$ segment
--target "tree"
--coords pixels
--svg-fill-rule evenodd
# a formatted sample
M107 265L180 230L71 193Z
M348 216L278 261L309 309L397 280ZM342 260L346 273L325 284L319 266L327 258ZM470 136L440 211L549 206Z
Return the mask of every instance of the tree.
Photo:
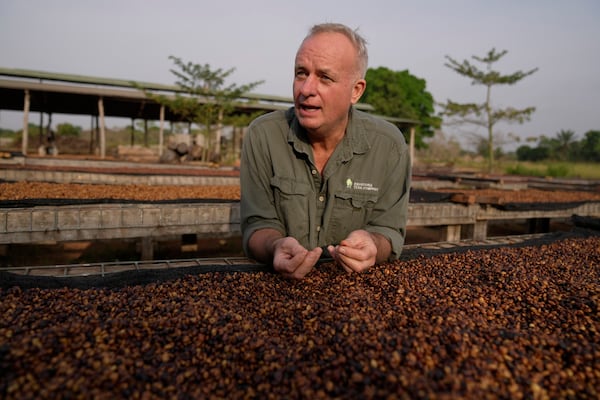
M586 132L581 144L581 156L583 160L594 162L600 162L600 131L596 130L591 130Z
M547 152L550 158L563 161L568 159L570 155L574 141L575 132L571 130L560 130L554 138L548 138L544 136L540 137L539 147L543 147L547 149Z
M460 62L446 55L447 61L444 65L461 75L471 79L473 85L482 85L486 87L486 95L484 103L460 103L449 100L442 105L443 109L441 114L454 119L451 123L463 123L472 124L486 128L488 136L487 142L488 172L492 170L494 162L494 127L499 121L524 123L530 119L531 114L535 111L535 107L529 107L522 109L517 109L510 107L501 109L492 107L491 90L493 86L502 85L513 85L530 75L536 72L538 67L525 72L519 71L506 75L492 69L492 65L499 60L506 54L507 50L497 52L494 48L484 57L472 56L473 59L486 65L486 69L482 70L467 60Z
M71 123L66 122L57 125L57 135L60 136L72 136L77 137L81 134L82 128L79 126L72 125Z
M423 137L434 137L434 129L441 127L441 119L435 115L433 96L426 89L426 81L410 74L408 70L400 71L393 71L383 66L375 69L369 68L366 74L367 85L361 101L374 107L374 113L386 116L416 120L422 123L415 128L415 147L420 148L425 147Z
M571 130L565 130L563 129L557 133L556 138L557 148L556 155L557 159L564 160L568 159L570 157L572 149L571 148L575 140L575 132Z
M517 160L522 161L539 161L544 160L548 158L548 148L542 147L537 147L533 148L527 145L524 145L517 148L516 152Z
M178 93L173 97L145 93L150 97L169 108L184 121L200 126L207 144L203 158L208 158L209 149L213 149L214 154L218 159L220 150L220 137L216 137L224 120L231 115L234 109L234 103L241 95L250 91L264 82L258 81L243 85L232 84L226 85L226 79L234 72L235 68L224 70L220 68L214 70L207 64L202 65L189 62L184 62L179 58L170 55L170 58L178 69L169 69L177 77L176 84L182 90L183 94Z

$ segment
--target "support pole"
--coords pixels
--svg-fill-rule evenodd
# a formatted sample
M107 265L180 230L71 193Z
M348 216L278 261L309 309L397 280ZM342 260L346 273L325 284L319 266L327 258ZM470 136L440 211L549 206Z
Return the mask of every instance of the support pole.
M461 225L448 225L443 228L443 230L444 240L448 242L459 242L461 238Z
M146 119L144 119L144 146L147 147L148 147L149 143L148 142L148 120Z
M44 133L44 128L43 130L44 122L43 111L40 111L39 127L38 134L39 148L43 147L44 146L45 148Z
M141 252L140 259L142 261L152 261L154 256L154 242L152 237L143 237L140 241L140 254Z
M131 120L130 139L130 145L133 147L135 143L135 121L133 117Z
M25 90L24 99L24 114L23 121L22 144L22 151L23 155L27 155L28 141L28 124L30 104L30 94L28 90Z
M45 154L51 154L52 156L56 156L57 154L56 138L55 134L52 130L52 113L48 113L48 122L46 130L46 150Z
M99 96L98 103L98 108L100 120L100 156L103 160L104 159L106 154L106 145L105 126L104 111L103 98Z
M218 113L218 117L217 128L215 134L215 140L214 155L215 161L220 163L221 161L221 141L223 126L223 117L224 117L222 108L220 108Z
M90 125L90 139L89 154L93 154L94 149L95 137L95 123L94 125L95 120L95 116L93 115L91 116Z
M95 134L94 154L94 155L98 155L99 153L100 132L99 123L99 118L97 114L95 117L95 130L94 134Z
M415 127L411 125L410 130L410 139L409 144L410 148L410 152L411 168L414 164L415 146Z
M164 136L164 126L165 110L165 106L161 104L160 111L160 118L159 139L159 157L161 157L163 152Z

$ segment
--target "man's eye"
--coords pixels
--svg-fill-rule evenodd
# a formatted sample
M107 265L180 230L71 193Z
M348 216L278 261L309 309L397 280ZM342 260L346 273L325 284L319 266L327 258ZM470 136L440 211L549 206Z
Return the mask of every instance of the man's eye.
M307 76L306 72L304 71L296 71L295 76L298 78L303 78Z

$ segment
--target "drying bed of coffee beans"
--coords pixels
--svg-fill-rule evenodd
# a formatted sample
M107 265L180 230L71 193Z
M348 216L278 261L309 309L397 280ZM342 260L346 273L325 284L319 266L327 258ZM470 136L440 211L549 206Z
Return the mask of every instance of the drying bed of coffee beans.
M124 185L100 184L85 184L38 182L0 182L0 201L21 201L29 199L97 199L152 201L187 199L217 199L240 200L240 186L206 185L138 185L134 184Z
M520 247L479 249L424 255L376 266L364 274L346 274L330 263L321 264L302 281L291 281L267 270L252 272L215 271L136 285L79 289L66 287L54 289L7 287L0 289L0 397L12 399L33 398L161 398L330 398L353 399L386 398L416 398L597 399L600 393L600 237L591 235Z
M439 193L446 193L470 195L477 196L474 198L494 199L495 202L502 203L570 203L592 201L600 201L600 192L596 191L558 190L545 190L529 188L529 189L514 190L498 189L437 189L432 192Z
M148 201L161 201L183 199L217 199L240 200L240 188L236 185L225 186L211 185L143 185L83 184L39 182L0 182L0 201L21 201L29 199L102 199ZM411 197L411 202L430 201L448 201L448 196L440 198L440 194L459 193L467 195L476 195L488 198L492 197L503 203L561 203L595 201L600 201L600 193L591 191L544 190L534 189L511 190L491 189L439 189L431 191L413 190Z

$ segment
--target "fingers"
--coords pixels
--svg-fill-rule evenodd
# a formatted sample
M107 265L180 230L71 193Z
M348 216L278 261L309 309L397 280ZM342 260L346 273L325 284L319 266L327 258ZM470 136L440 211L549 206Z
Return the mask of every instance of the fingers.
M317 262L322 253L322 249L319 247L309 251L302 246L294 239L290 238L286 238L277 244L275 251L273 262L274 269L286 277L294 279L301 279L309 273Z
M375 264L377 253L377 247L373 238L369 232L362 230L350 232L347 238L342 241L337 246L331 245L327 246L327 250L338 265L340 265L347 272L361 272L366 270ZM296 239L290 237L286 237L277 240L274 244L274 250L273 265L275 270L286 277L294 279L302 279L311 271L318 261L323 252L323 248L318 247L309 251L301 245Z
M347 272L361 272L366 270L375 264L377 252L377 248L370 234L365 231L354 231L337 246L329 248L328 249L338 264L342 266Z

